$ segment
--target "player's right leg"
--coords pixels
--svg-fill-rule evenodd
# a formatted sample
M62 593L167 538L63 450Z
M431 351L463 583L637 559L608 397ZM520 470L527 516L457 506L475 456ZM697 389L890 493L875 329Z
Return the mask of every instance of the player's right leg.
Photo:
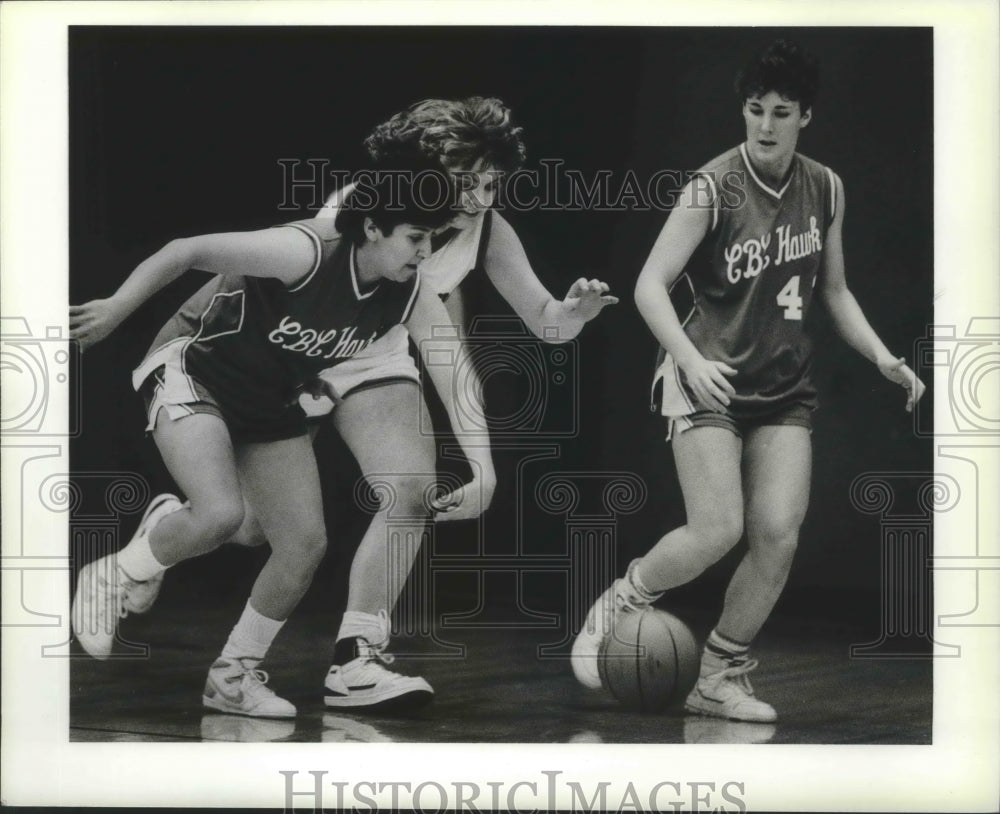
M161 410L153 435L168 470L183 492L189 496L189 504L182 506L175 500L165 500L147 517L138 534L119 552L95 561L81 569L72 611L74 632L82 647L95 658L105 659L110 656L118 622L128 611L133 584L158 579L165 569L181 561L213 550L237 530L243 519L243 502L232 444L227 426L217 414L197 412L174 421Z
M325 683L325 705L354 710L414 707L432 700L433 690L423 678L406 675L391 668L393 658L387 651L390 633L389 619L418 552L430 514L428 503L436 477L433 437L425 431L431 424L419 386L413 380L387 383L350 393L334 411L333 422L354 456L380 503L351 564L348 601Z
M673 437L673 451L687 516L687 523L666 535L643 557L632 562L625 576L615 581L595 602L573 644L571 656L574 674L583 685L593 689L600 688L597 658L601 642L612 633L615 614L646 608L666 590L689 582L718 560L740 540L743 528L743 502L740 472L741 440L733 430L719 426L695 426Z

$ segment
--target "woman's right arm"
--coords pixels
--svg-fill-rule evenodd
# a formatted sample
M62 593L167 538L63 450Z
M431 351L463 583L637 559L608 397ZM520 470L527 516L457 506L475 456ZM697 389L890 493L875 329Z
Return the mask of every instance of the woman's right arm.
M281 228L247 232L221 233L173 240L137 266L110 298L95 300L69 308L71 338L78 341L83 351L105 338L143 303L189 269L195 268L213 273L277 278L291 286L309 273L317 258L315 247L311 239L297 229Z
M656 338L684 372L688 383L701 405L718 412L723 412L735 390L725 377L737 374L734 369L720 362L706 360L686 335L669 296L669 288L682 272L693 254L709 230L712 210L699 203L710 199L710 190L705 179L697 177L683 189L679 202L669 216L639 276L635 289L635 299L639 311Z

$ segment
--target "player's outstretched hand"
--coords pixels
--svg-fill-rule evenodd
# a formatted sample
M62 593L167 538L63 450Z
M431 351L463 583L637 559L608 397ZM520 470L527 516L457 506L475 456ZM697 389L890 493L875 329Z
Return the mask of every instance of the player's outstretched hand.
M903 387L907 393L906 410L911 413L914 406L922 397L926 389L924 384L906 364L903 357L885 362L881 362L877 365L881 373L889 380Z
M589 281L584 278L580 278L572 285L563 302L566 311L586 321L593 319L606 306L618 303L618 298L608 293L610 289L607 284L595 279Z
M80 350L85 350L94 345L109 335L122 322L123 316L111 299L96 299L78 306L70 305L69 310L69 318L70 338L79 342Z
M481 515L490 506L495 488L495 481L484 481L478 476L469 482L454 490L431 501L431 506L435 513L433 518L437 521L448 521L473 519Z
M701 405L715 412L725 413L735 390L727 378L736 375L737 371L725 363L699 358L682 366L686 381Z

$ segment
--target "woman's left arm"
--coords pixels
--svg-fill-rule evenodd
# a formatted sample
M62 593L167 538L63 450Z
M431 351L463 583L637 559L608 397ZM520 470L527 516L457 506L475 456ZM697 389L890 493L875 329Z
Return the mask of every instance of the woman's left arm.
M578 335L585 323L597 316L604 307L618 302L618 298L609 294L609 285L598 280L581 278L574 282L564 300L556 300L540 282L531 266L521 242L511 225L494 210L491 233L485 257L485 269L492 283L535 336L547 342L557 343L569 341Z
M847 286L842 238L842 226L844 217L845 201L843 186L839 176L834 175L838 205L836 214L827 234L823 258L823 267L819 285L819 293L829 312L838 334L853 348L875 364L887 379L902 386L907 392L906 410L911 412L914 405L923 395L926 389L924 384L906 364L904 358L892 355L869 323L857 301Z
M445 409L454 435L469 462L473 475L472 481L433 501L433 506L438 512L436 520L474 519L490 506L496 486L496 475L493 463L489 432L482 405L482 385L466 350L459 330L453 325L450 317L437 295L426 285L421 285L410 316L405 324L425 363L425 369L435 388Z

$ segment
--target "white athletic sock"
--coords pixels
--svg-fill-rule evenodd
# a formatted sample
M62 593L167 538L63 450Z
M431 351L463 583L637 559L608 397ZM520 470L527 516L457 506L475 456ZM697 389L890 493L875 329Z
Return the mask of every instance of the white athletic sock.
M123 549L118 554L118 565L131 579L141 582L146 581L158 575L167 568L157 560L151 549L148 535L134 539Z
M369 643L377 646L388 640L389 632L385 617L356 611L345 611L337 637L337 641L347 638L360 638Z
M222 658L241 661L246 667L254 667L265 657L270 646L285 622L271 619L262 615L256 611L248 600L239 620L232 630L222 652Z
M702 675L745 661L749 648L749 644L735 641L724 636L713 629L708 636L703 653L702 664Z
M643 582L639 574L639 564L642 559L635 559L630 564L627 570L626 576L626 580L634 590L638 596L648 604L650 604L660 598L664 592L659 592L651 591Z

